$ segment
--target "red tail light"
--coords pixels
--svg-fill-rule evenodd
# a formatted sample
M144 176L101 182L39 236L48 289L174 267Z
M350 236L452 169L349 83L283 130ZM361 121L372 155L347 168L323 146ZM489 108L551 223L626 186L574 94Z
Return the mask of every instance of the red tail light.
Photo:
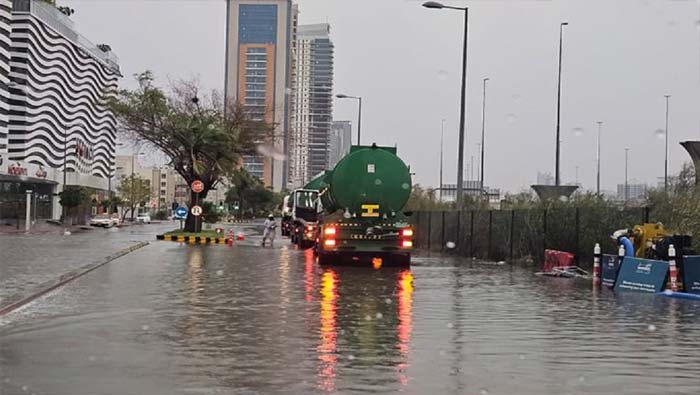
M336 240L334 239L327 239L324 241L324 245L327 246L331 247L336 245Z
M402 243L402 247L406 248L410 248L413 247L413 242L410 240L403 240Z
M324 235L328 236L332 236L336 235L336 228L331 226L332 227L326 227L324 230Z
M307 228L308 231L312 231L314 230L314 226L312 225L308 225Z

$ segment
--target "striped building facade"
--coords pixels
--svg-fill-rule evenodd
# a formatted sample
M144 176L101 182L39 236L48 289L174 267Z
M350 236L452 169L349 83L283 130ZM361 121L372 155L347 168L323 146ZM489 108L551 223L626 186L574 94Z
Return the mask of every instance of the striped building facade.
M4 165L7 159L8 132L9 116L9 84L11 48L11 41L10 37L12 18L12 0L0 0L0 166Z
M120 71L114 57L109 56L110 52L92 45L74 30L70 19L53 6L40 1L15 1L15 5L23 4L31 7L14 9L12 21L10 75L10 118L8 151L11 160L19 160L54 168L63 168L64 164L68 172L108 179L113 166L116 142L116 120L106 106L106 96L110 90L116 89Z
M39 0L0 0L0 138L0 152L6 164L0 166L0 192L6 192L0 199L12 199L12 191L33 190L37 195L36 200L47 206L44 216L57 218L60 213L57 194L66 186L76 185L91 188L97 201L105 197L114 173L117 121L107 106L108 95L116 89L120 73L117 59L108 45L95 45L77 32L71 19L63 11L52 4ZM8 64L3 64L3 56L9 53Z

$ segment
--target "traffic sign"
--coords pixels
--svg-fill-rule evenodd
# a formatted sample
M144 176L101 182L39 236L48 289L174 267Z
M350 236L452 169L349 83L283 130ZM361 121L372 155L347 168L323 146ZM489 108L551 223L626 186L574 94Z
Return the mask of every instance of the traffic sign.
M199 180L196 180L192 182L191 186L191 190L196 193L200 193L203 191L204 187L204 186L203 182Z
M188 209L185 207L181 207L183 206L179 207L175 210L175 214L176 218L178 218L183 219L187 217Z
M203 210L201 206L196 205L192 207L190 211L191 211L192 215L196 216L200 216L202 214Z

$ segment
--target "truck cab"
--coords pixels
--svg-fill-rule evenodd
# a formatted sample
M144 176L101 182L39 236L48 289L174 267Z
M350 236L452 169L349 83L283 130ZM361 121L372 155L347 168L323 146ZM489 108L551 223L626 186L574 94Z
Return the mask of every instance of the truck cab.
M290 236L292 227L292 195L286 195L283 200L282 208L281 231L282 236Z
M312 189L295 189L290 196L291 204L291 242L304 250L315 245L317 234L317 230L320 208L319 191Z

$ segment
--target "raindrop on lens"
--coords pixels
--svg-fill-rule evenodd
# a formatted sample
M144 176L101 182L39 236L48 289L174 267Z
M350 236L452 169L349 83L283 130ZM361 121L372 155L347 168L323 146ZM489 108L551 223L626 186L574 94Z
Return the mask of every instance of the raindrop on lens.
M355 358L355 356L351 354L349 356L348 354L348 359L350 360L354 360Z
M222 276L224 272L222 271L224 270L218 270L216 273L217 276Z
M410 186L408 183L403 183L402 185L402 189L407 190L411 187Z
M382 183L381 179L375 179L375 185L381 185Z
M573 129L572 132L576 137L580 137L584 135L584 129L580 127L577 127Z
M437 74L438 75L438 79L442 81L446 80L448 76L448 72L445 70L439 70Z
M21 390L25 392L28 390L28 386L25 385L21 387Z
M385 301L385 302L387 305L392 304L392 300L390 298L386 298Z
M517 117L515 114L511 113L510 113L506 115L505 119L507 122L512 124L517 122Z
M482 395L489 395L489 391L485 389L480 389L479 394Z
M519 94L514 94L513 93L512 98L515 103L521 103L523 100L521 95Z
M149 325L143 325L141 328L142 330L147 331L151 328L150 327Z
M456 244L454 242L450 241L449 240L446 244L446 246L448 249L452 249L455 248Z
M96 359L96 357L94 356L89 356L88 359L89 361L94 362Z
M656 330L656 326L652 324L648 325L648 330L653 332L654 331Z
M379 312L376 314L376 318L378 319L382 319L383 318L383 314Z
M656 130L655 130L654 134L656 137L657 138L661 140L665 139L665 131L662 129L658 129Z
M370 315L366 315L365 318L366 321L370 321L371 320L371 316Z
M447 328L452 329L454 327L453 323L448 323L447 326Z

